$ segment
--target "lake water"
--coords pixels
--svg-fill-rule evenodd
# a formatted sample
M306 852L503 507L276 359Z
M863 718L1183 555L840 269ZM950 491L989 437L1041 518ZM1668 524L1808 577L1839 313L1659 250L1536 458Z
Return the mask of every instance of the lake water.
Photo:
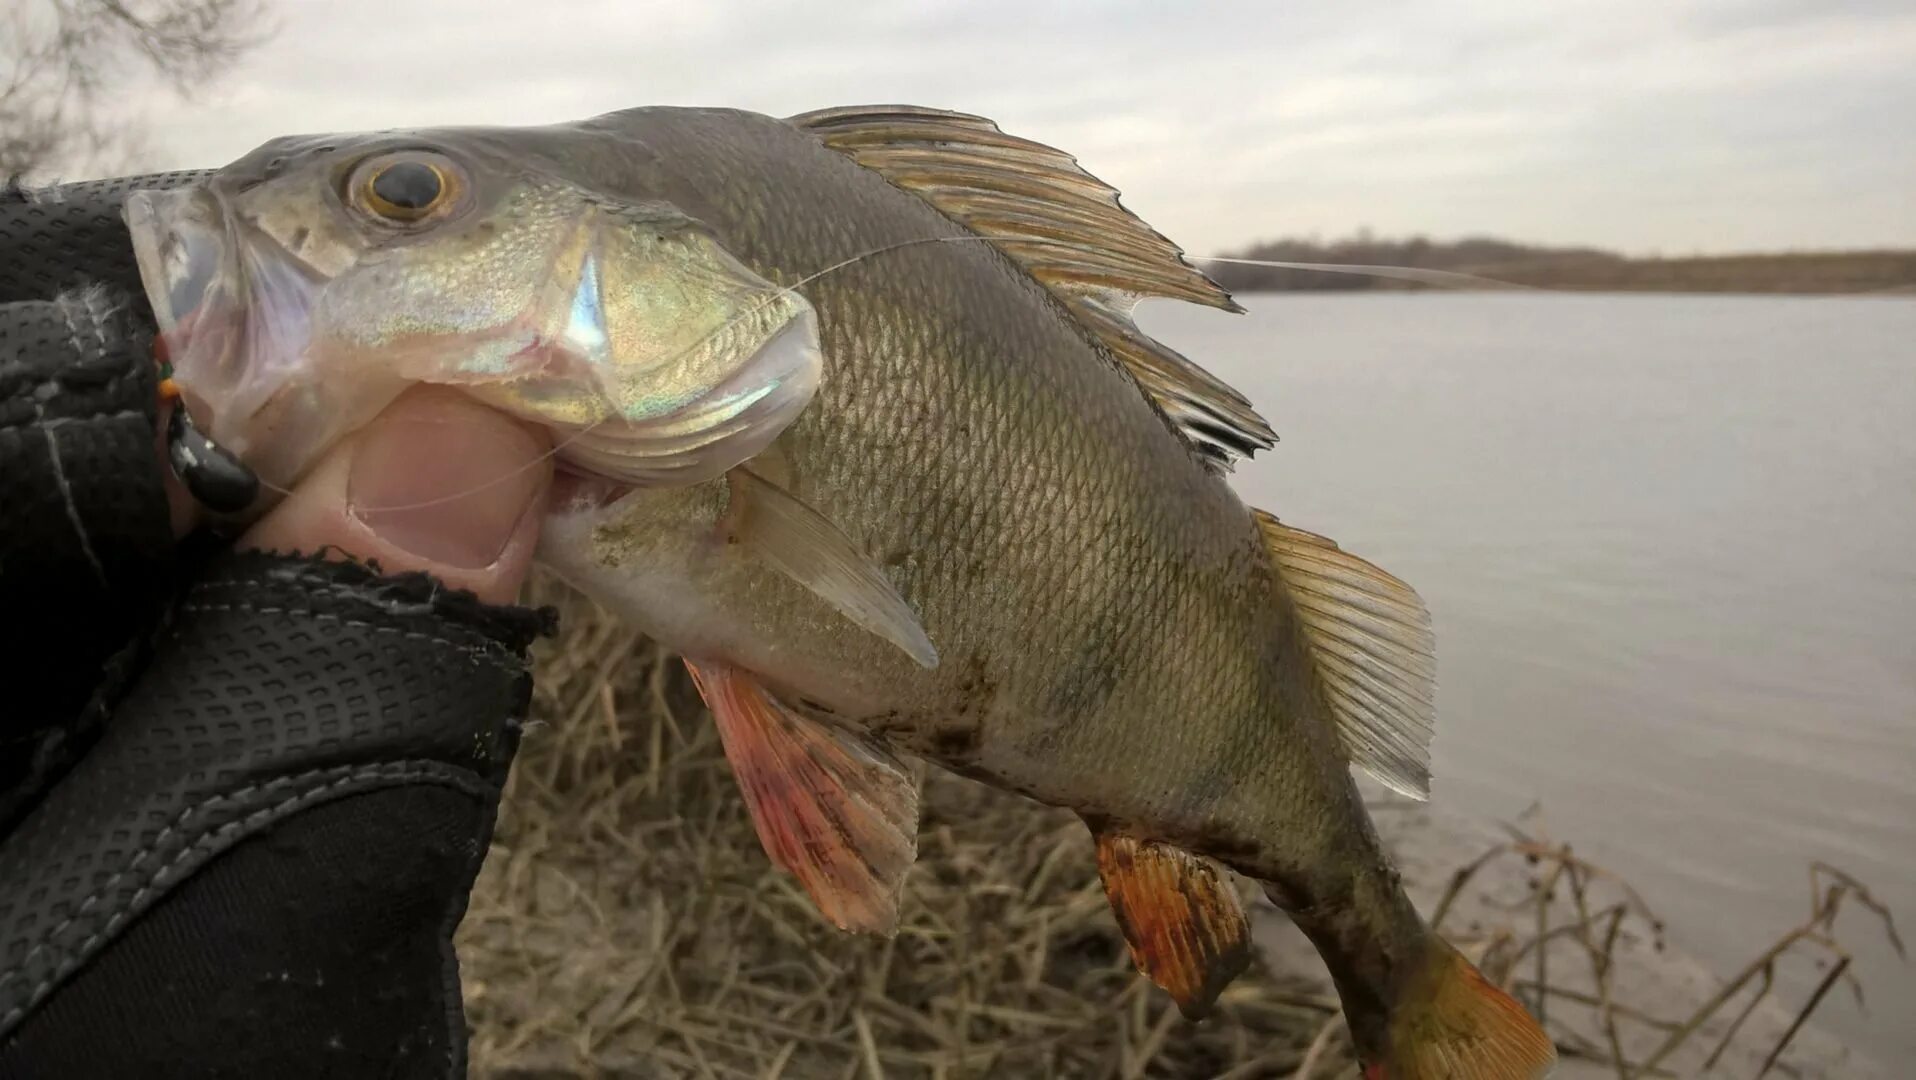
M1403 576L1425 596L1437 625L1440 718L1435 749L1435 801L1460 810L1510 819L1539 800L1550 832L1633 881L1668 923L1671 942L1730 974L1808 911L1807 863L1825 859L1861 877L1916 932L1916 299L1434 293L1248 296L1248 316L1154 303L1139 313L1143 326L1250 395L1283 441L1235 474L1242 496ZM1889 1065L1916 1057L1916 965L1900 964L1865 918L1842 921L1871 1001L1867 1015L1834 993L1821 1022ZM1799 1001L1813 974L1790 979Z

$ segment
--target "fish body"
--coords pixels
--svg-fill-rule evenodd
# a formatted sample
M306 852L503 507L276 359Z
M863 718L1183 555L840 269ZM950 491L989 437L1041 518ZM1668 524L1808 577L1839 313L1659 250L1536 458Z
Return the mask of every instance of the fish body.
M1293 743L1343 791L1349 770L1328 729L1261 705L1285 694L1285 654L1298 648L1254 519L1217 472L1200 460L1123 372L1018 265L984 243L903 247L803 287L818 314L826 369L816 401L777 441L766 469L881 562L938 647L939 663L927 669L877 635L842 633L838 613L775 571L751 560L698 592L703 610L692 616L631 575L693 581L708 567L705 541L727 505L723 490L645 492L604 511L558 516L545 553L669 643L694 645L681 622L724 628L689 653L746 668L809 709L1055 805L1188 832L1210 827L1269 837L1296 821L1271 805L1271 793L1311 786L1305 776L1240 775L1261 762L1298 759ZM700 188L728 248L772 281L788 281L862 252L962 230L926 204L783 122L741 114L652 110L625 118L634 134ZM698 499L710 510L687 529L650 529L653 515ZM849 202L823 223L808 207Z
M1239 501L1223 477L1231 457L1269 444L1269 431L1242 398L1131 325L1128 304L1151 294L1235 306L1072 160L970 116L917 109L834 110L785 120L738 111L655 108L543 129L474 129L285 141L259 150L177 205L149 204L142 261L165 324L192 310L278 303L300 315L247 316L227 341L202 340L203 367L244 383L251 354L277 356L282 386L253 389L252 413L207 395L214 437L248 446L290 479L335 430L308 436L295 454L275 430L313 431L298 387L377 386L334 410L336 429L371 413L408 381L446 381L556 429L570 478L543 531L541 559L688 660L715 715L766 847L841 926L884 931L912 853L916 802L897 755L909 754L1082 815L1097 836L1107 891L1141 967L1198 1012L1244 962L1244 925L1218 864L1259 880L1326 956L1370 1076L1532 1076L1549 1063L1549 1040L1426 928L1403 894L1350 776L1353 761L1409 792L1428 783L1429 620L1408 585ZM274 301L230 272L183 289L177 263L272 267L254 278L309 283L304 302ZM434 199L454 186L464 203L431 202L422 218L367 227L354 213ZM408 162L444 170L437 185Z

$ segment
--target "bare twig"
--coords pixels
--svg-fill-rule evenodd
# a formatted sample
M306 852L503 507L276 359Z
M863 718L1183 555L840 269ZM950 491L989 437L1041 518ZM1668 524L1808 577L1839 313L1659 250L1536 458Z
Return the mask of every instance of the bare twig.
M155 80L189 97L264 39L262 0L23 0L8 12L0 39L0 111L0 180L71 168L120 168L141 149L136 118L124 106L136 85Z
M1764 1061L1757 1075L1757 1080L1768 1074L1780 1056L1808 1018L1813 1013L1829 990L1850 965L1850 957L1842 956L1819 983L1806 1003L1799 1011L1786 1031Z
M1611 1008L1615 1014L1651 1028L1666 1031L1675 1030L1680 1024L1655 1017L1626 1005L1613 1002ZM1588 1006L1594 1009L1602 1005L1599 997L1560 986L1552 986L1548 992L1554 997ZM1518 985L1527 991L1537 991L1535 984L1521 981Z
M1487 851L1453 873L1444 892L1433 909L1429 924L1434 931L1440 927L1453 904L1464 888L1487 864L1499 857L1511 853L1511 847L1507 844L1500 844Z
M1728 1027L1721 1039L1704 1062L1703 1067L1705 1071L1712 1069L1733 1040L1744 1023L1757 1007L1770 994L1774 984L1774 964L1765 964L1762 970L1762 985Z
M1592 933L1593 923L1586 898L1586 879L1581 865L1571 864L1568 868L1573 898L1577 912L1580 935L1590 961L1593 979L1598 989L1599 1017L1619 1080L1630 1080L1630 1070L1622 1049L1612 1004L1611 973L1613 966L1612 947L1625 909L1619 904L1610 919L1610 931L1605 935L1603 948L1598 946Z
M1875 898L1865 885L1848 873L1825 862L1818 861L1811 863L1810 874L1813 895L1820 875L1831 877L1847 889L1849 895L1878 915L1888 940L1900 958L1907 959L1905 946L1897 930L1891 913L1885 904ZM1839 901L1827 904L1821 924L1825 930L1832 930Z
M1759 977L1764 980L1756 995L1760 1001L1772 988L1776 960L1800 944L1816 946L1832 956L1836 961L1770 1057L1772 1064L1838 978L1850 978L1850 955L1830 934L1844 900L1854 896L1879 915L1890 943L1902 955L1902 946L1888 912L1855 878L1824 863L1813 863L1810 871L1812 910L1804 922L1784 933L1667 1037L1638 1069L1647 1070L1661 1063L1746 986ZM1860 986L1852 981L1860 998ZM1831 882L1825 889L1823 878Z

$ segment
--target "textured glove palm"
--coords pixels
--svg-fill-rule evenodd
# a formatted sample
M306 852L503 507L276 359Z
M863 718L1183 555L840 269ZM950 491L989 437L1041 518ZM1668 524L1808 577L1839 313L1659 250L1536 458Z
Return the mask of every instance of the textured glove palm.
M525 651L547 622L535 612L485 606L417 574L383 578L367 567L300 556L176 550L156 451L151 329L117 208L127 190L170 178L143 178L0 196L0 694L0 1076L463 1076L466 1039L451 939L485 850L530 690Z

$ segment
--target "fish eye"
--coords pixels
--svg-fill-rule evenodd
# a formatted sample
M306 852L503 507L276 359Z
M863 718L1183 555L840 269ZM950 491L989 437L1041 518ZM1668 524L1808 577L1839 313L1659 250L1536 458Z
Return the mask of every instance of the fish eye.
M388 224L415 224L441 214L455 203L463 185L462 174L452 162L441 155L422 152L408 152L374 158L360 165L349 182L347 195L354 205Z

